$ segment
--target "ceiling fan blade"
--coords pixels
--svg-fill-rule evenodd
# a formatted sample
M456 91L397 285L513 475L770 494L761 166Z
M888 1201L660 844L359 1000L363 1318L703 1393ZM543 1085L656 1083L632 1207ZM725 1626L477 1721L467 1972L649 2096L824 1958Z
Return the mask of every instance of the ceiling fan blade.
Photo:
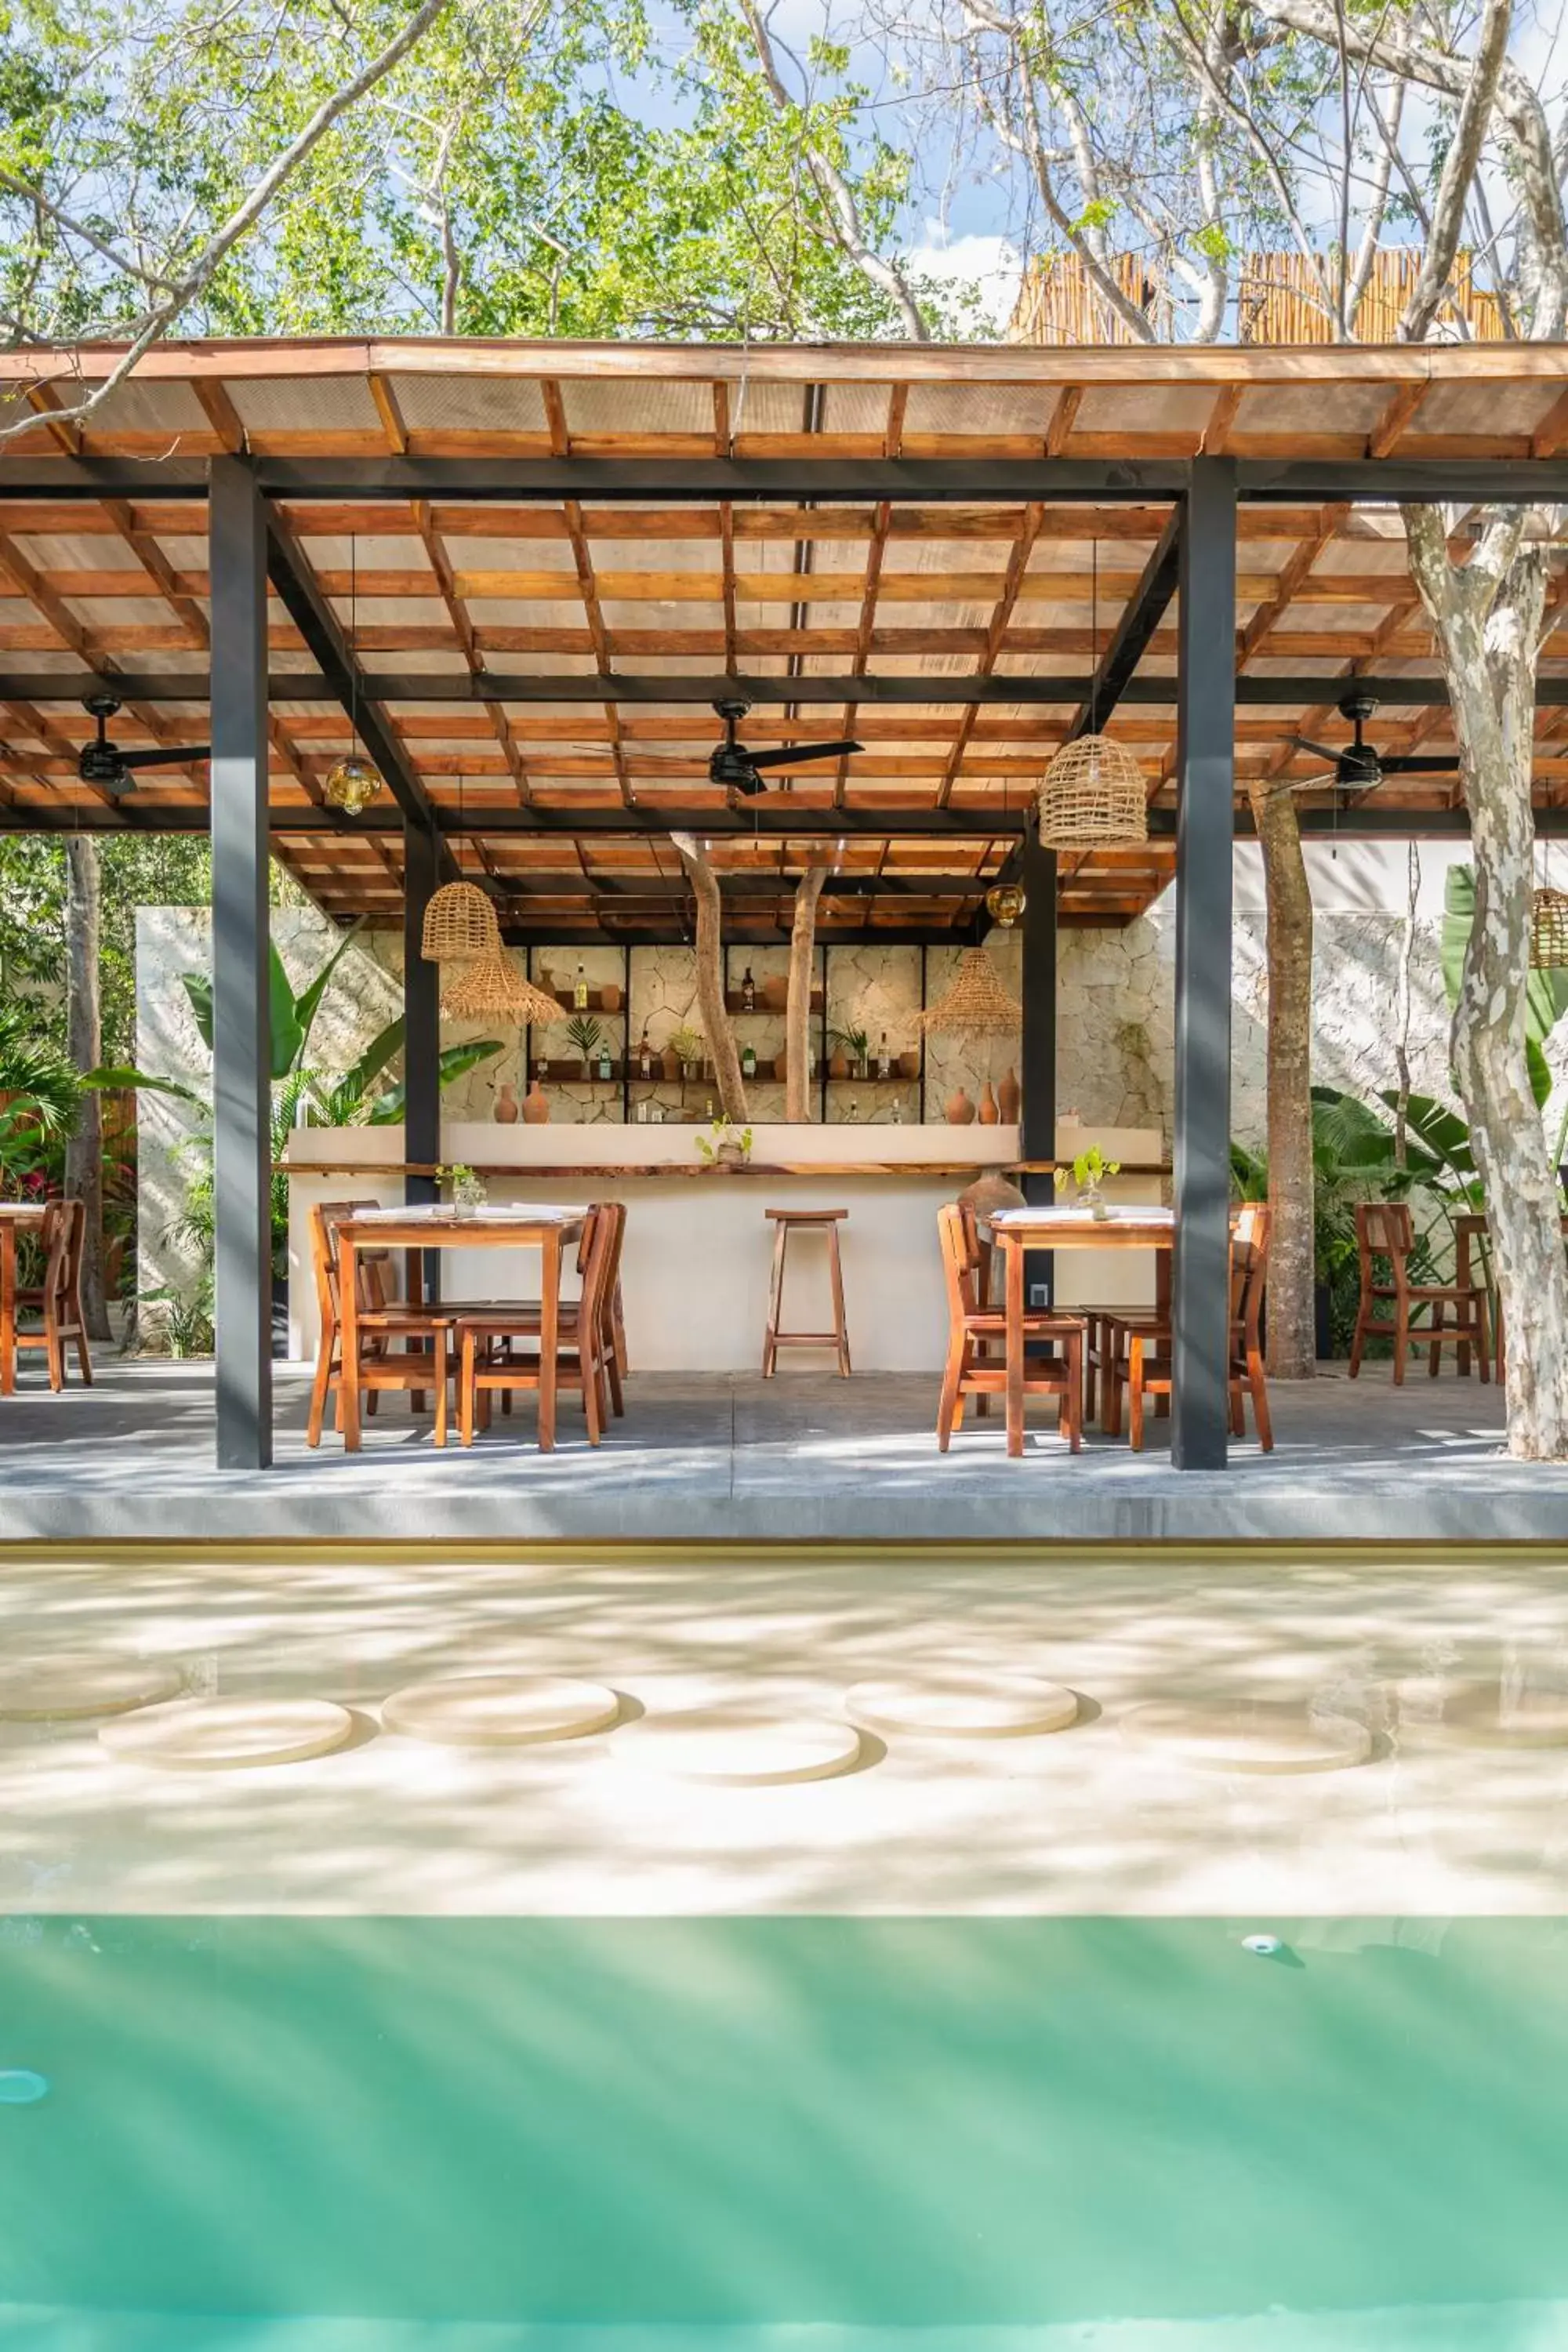
M1380 764L1384 773L1454 773L1459 771L1461 763L1458 756L1381 755Z
M1340 753L1334 750L1312 740L1295 735L1289 739L1296 749L1307 751L1318 757L1337 762Z
M117 755L120 766L128 771L163 765L184 765L209 758L209 746L197 745L120 751Z
M748 754L752 766L760 770L789 766L801 762L848 755L861 751L863 745L852 740L802 744Z

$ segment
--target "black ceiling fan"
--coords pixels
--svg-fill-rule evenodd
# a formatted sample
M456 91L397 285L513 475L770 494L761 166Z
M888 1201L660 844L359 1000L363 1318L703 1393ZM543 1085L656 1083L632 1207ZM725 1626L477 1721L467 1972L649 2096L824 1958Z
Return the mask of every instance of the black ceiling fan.
M1375 788L1387 777L1403 774L1457 773L1460 764L1457 755L1384 754L1364 740L1363 728L1374 715L1378 706L1374 697L1354 688L1342 698L1338 706L1342 717L1353 727L1353 742L1338 750L1297 735L1290 739L1296 747L1331 762L1331 772L1298 782L1292 789L1306 791L1331 782L1339 792L1362 792Z
M77 769L81 782L118 798L134 790L135 771L161 765L185 765L208 757L209 746L200 745L125 751L109 741L108 723L122 708L120 699L107 693L94 693L83 698L83 707L97 722L97 738L81 748Z
M858 741L844 740L793 745L752 752L737 740L737 727L752 707L749 700L740 698L717 699L712 707L726 727L724 741L713 750L709 764L710 782L732 793L752 797L767 789L761 771L794 766L799 762L841 757L858 752L863 748Z

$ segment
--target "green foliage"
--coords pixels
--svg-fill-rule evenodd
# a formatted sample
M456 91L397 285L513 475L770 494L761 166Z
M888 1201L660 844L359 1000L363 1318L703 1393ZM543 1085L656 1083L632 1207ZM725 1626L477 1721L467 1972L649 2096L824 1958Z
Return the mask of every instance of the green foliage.
M100 836L100 992L105 1060L130 1061L135 1045L135 933L137 908L147 905L205 905L210 902L210 856L205 836L159 836L128 831ZM66 853L58 836L0 835L0 992L8 999L20 994L30 1000L30 1018L39 1033L65 1043L65 964Z
M1538 1107L1543 1108L1552 1091L1552 1078L1544 1051L1546 1040L1568 1009L1568 970L1531 968L1526 991L1526 1055L1532 1092ZM1440 955L1446 992L1451 1007L1458 1004L1467 947L1475 923L1476 885L1473 866L1458 863L1448 869L1445 891L1445 908L1440 938Z

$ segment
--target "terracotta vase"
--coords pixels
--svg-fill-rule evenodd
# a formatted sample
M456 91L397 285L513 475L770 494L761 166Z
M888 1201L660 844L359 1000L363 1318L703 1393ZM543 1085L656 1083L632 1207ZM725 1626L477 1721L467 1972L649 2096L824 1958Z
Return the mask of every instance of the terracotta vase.
M510 1083L500 1086L494 1101L492 1116L496 1123L508 1124L518 1123L519 1107L513 1086Z
M898 1066L900 1076L907 1080L918 1080L921 1071L921 1055L917 1049L900 1054L898 1059Z
M998 1087L998 1097L1001 1123L1014 1125L1018 1122L1021 1108L1021 1087L1014 1070L1010 1066L1005 1072Z
M550 1104L536 1077L524 1098L521 1108L521 1115L524 1121L530 1124L548 1123L551 1116Z
M965 1125L974 1122L976 1107L961 1086L948 1100L944 1109L948 1124Z
M998 1124L1000 1116L997 1103L989 1078L984 1085L977 1116L979 1123L990 1126Z
M618 1012L621 1006L623 991L617 983L607 983L599 992L601 1008L604 1012L613 1013Z
M762 993L764 1003L770 1010L780 1012L786 1010L788 996L788 975L773 975L764 979L762 984Z
M841 1050L836 1050L830 1059L828 1066L830 1076L836 1079L846 1079L849 1075L849 1063L847 1055Z
M667 1045L658 1057L665 1080L673 1081L679 1077L681 1066L678 1056L672 1048Z

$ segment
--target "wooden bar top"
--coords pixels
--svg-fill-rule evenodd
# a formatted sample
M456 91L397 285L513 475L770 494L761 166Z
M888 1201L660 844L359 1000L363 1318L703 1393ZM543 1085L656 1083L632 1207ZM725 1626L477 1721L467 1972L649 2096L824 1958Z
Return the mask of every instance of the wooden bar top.
M717 1166L695 1160L689 1161L643 1161L532 1163L474 1164L474 1173L484 1180L549 1181L602 1178L750 1179L786 1177L806 1179L963 1177L973 1181L993 1165L1007 1175L1069 1173L1071 1163L1046 1160L986 1162L931 1160L791 1162L752 1160L740 1167ZM438 1164L337 1160L276 1162L277 1171L294 1176L437 1177ZM1170 1164L1126 1162L1118 1171L1123 1176L1169 1176Z

